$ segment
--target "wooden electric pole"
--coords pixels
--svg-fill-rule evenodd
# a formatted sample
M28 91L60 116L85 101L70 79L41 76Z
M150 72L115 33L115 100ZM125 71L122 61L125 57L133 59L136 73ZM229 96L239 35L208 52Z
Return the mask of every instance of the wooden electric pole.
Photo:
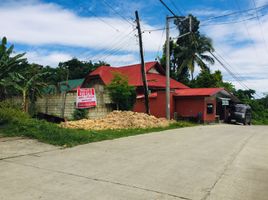
M169 19L170 19L167 15L166 20L166 119L170 120L170 45L169 28Z
M142 36L141 30L140 27L140 23L138 13L138 11L135 11L137 27L138 31L139 43L140 50L141 64L141 69L143 85L144 91L145 103L146 113L149 114L150 114L149 103L148 92L148 88L146 76L145 67L143 51Z

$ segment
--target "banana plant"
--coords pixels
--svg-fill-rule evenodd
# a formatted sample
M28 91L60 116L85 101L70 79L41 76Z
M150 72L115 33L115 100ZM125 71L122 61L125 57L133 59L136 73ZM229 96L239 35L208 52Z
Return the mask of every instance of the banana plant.
M47 86L47 84L42 81L41 78L49 74L48 72L44 72L35 74L30 77L32 78L29 78L25 75L15 72L11 73L9 73L9 78L3 79L4 84L7 86L13 87L16 90L21 93L22 97L22 107L24 112L28 112L28 100L29 94L31 90L34 90L36 95L41 95L42 91L43 88Z
M7 38L5 37L3 37L1 42L0 45L0 97L1 95L0 99L5 98L6 92L5 83L7 82L3 80L6 79L7 79L10 73L17 71L18 67L23 63L26 62L26 58L24 58L22 57L26 54L25 53L14 55L14 46L12 45L9 47L7 47Z

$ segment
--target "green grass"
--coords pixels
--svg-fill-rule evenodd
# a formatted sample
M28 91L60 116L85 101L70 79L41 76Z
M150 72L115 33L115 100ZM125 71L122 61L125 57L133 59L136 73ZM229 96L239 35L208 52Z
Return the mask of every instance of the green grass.
M165 130L186 127L193 126L194 124L187 122L177 122L173 124L172 123L169 127L161 128L135 129L107 130L97 131L90 130L92 131L83 130L62 128L55 124L51 123L41 120L33 119L23 113L17 113L19 112L9 108L0 108L0 133L5 136L22 136L30 138L37 139L38 141L55 145L71 147L76 145L105 140L109 140L117 138L130 136Z

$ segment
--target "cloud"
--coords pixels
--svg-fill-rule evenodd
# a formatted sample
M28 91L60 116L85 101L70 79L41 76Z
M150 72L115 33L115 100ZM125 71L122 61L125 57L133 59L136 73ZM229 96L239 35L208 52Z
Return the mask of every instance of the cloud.
M268 3L268 0L255 0L256 4L257 7L262 6ZM251 0L252 1L252 0ZM251 3L252 3L252 2Z
M33 63L40 64L44 66L48 65L52 67L57 67L59 63L60 62L64 62L69 60L75 57L76 58L83 61L88 61L90 60L94 62L104 61L116 67L119 66L132 64L140 62L139 58L136 54L130 53L121 53L116 55L108 54L104 54L97 56L99 57L94 57L93 55L85 53L80 55L75 55L64 52L56 51L50 51L52 52L45 51L38 49L40 50L31 51L27 52L25 56L29 62L29 63ZM94 58L96 59L91 59ZM98 59L101 58L103 59Z
M34 51L29 51L31 52L27 52L25 56L28 60L31 63L35 63L40 64L45 66L48 65L52 67L54 67L58 66L58 63L61 62L67 61L71 59L72 59L73 56L67 53L59 52L50 52Z
M122 51L133 51L132 46L136 44L135 25L132 26L121 18L111 17L83 17L79 16L74 13L55 4L49 3L41 3L37 1L31 1L31 4L23 3L25 4L15 3L13 0L11 4L3 4L0 8L0 18L9 20L0 20L0 26L5 28L0 29L0 35L8 37L9 41L29 45L45 45L49 44L60 45L89 48L98 50L101 49L113 48L114 46L113 41L120 41L124 38L130 38L128 45L123 45L120 47ZM158 45L155 41L161 37L161 33L155 31L150 37L144 36L144 45L147 51L157 51ZM154 29L155 27L151 26L144 22L143 27L147 29ZM134 31L130 34L133 29Z
M210 26L202 27L202 32L204 33L213 39L214 45L217 52L226 60L229 65L226 64L229 69L239 77L248 87L253 89L260 93L268 91L267 84L268 86L268 59L267 61L268 53L268 38L265 33L268 31L268 17L266 16L262 18L260 24L256 19L242 23L238 23L215 26ZM215 70L220 69L224 74L225 80L232 81L238 88L245 89L238 83L218 64L218 63L211 68ZM244 19L241 18L237 20Z
M226 10L217 9L213 8L205 7L203 8L193 9L188 12L194 15L194 16L203 17L209 17L223 15L230 13L232 11Z

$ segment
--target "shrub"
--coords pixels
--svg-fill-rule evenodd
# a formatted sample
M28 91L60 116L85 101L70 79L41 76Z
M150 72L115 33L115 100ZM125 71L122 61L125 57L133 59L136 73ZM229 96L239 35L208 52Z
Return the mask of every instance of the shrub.
M13 107L12 104L11 104L7 102L0 102L0 124L5 124L15 122L21 121L25 120L29 118L29 115L26 113L21 112L21 109L17 108L18 107Z
M88 114L88 109L75 109L73 113L73 118L74 120L78 120L82 119L87 118Z
M107 91L108 90L110 97L115 104L117 105L117 109L122 110L132 110L136 100L136 94L135 87L128 85L128 78L118 73L115 73L112 82L108 85L106 87Z
M3 108L11 108L19 110L23 109L22 108L22 107L21 103L19 103L14 101L13 102L11 98L10 100L6 100L0 101L0 109Z

